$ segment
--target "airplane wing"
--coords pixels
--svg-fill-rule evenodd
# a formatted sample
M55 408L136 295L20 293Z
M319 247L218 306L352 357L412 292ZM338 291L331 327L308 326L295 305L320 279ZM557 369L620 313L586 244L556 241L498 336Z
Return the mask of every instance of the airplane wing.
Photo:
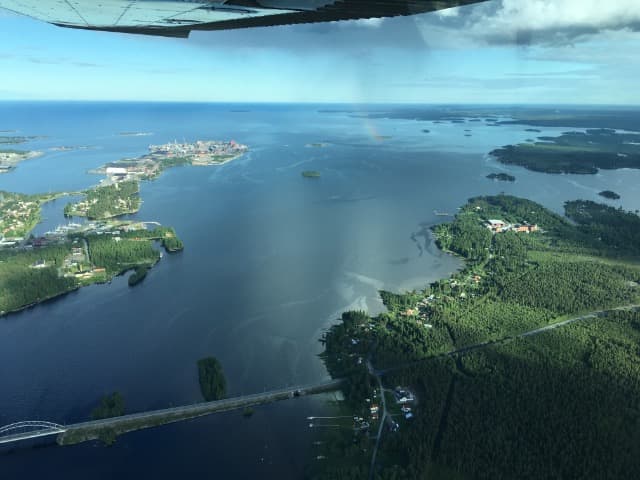
M388 17L429 12L479 2L487 0L184 0L0 0L0 7L50 23L64 27L116 32L178 37L188 37L192 30L219 30L321 22Z

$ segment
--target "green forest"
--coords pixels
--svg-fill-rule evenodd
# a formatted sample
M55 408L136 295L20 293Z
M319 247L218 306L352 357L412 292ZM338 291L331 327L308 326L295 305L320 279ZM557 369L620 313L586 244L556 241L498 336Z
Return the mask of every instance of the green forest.
M640 314L636 311L610 311L616 307L640 305L639 217L634 213L586 201L567 202L564 209L570 221L529 200L503 195L470 199L452 222L433 228L438 246L465 259L464 269L421 290L403 294L380 292L388 311L371 318L364 312L348 312L322 338L326 348L323 357L332 376L350 378L344 393L354 415L368 416L368 404L375 382L361 359L371 359L386 386L410 385L419 398L413 421L403 421L397 433L385 429L375 479L457 478L636 478L640 473L638 442L640 371ZM367 478L371 444L353 432L342 434L336 441L351 453L348 459L330 463L313 477L343 479ZM533 233L506 232L493 234L485 225L488 218L514 223L536 223L541 229ZM524 338L520 334L587 313L609 311ZM366 445L354 451L350 445Z
M621 198L619 194L613 191L609 190L605 190L600 192L597 194L605 198L613 200L617 200Z
M66 204L64 211L65 216L83 216L93 220L107 219L118 216L138 212L141 202L139 195L139 183L134 180L130 180L108 185L96 187L85 192L86 196L85 200L72 204Z
M134 271L134 273L129 276L128 281L128 286L134 286L142 282L147 275L150 269L149 266L144 265L142 266L137 266Z
M384 457L378 479L451 478L485 479L508 478L529 479L552 478L580 479L587 478L611 479L640 477L640 431L637 427L640 407L640 365L637 358L640 345L640 314L636 312L616 312L605 316L497 346L492 346L462 355L434 360L394 374L387 381L391 384L412 384L421 400L415 408L415 421L399 432L385 437Z
M214 357L207 357L197 361L200 388L205 401L221 400L226 394L226 380L221 366L218 360Z
M515 182L516 178L517 177L504 173L491 173L485 177L491 180L509 182Z
M634 133L618 133L614 130L606 129L590 129L585 132L567 132L557 137L540 137L538 142L513 145L508 145L490 152L502 163L522 166L530 170L548 173L596 174L601 169L640 168L640 134Z
M111 394L105 395L101 400L99 406L92 410L91 419L96 420L115 417L124 415L125 411L124 399L121 393L116 391Z
M112 236L98 235L93 234L86 237L89 247L89 253L92 261L95 265L106 269L109 276L117 275L141 265L153 265L159 260L160 256L159 252L153 248L152 242L147 240L137 240L122 238L117 242Z
M83 286L106 281L129 270L135 270L129 279L131 287L144 279L148 271L160 258L160 253L154 246L155 241L161 242L168 253L182 250L183 244L171 227L158 227L153 230L142 229L119 232L117 236L112 234L77 234L58 244L51 244L42 247L26 249L0 249L0 315L19 310L26 307L64 294ZM72 256L72 247L86 241L88 249L88 261L79 266L71 267L69 263Z
M5 249L0 250L0 314L11 312L32 304L66 293L77 288L79 283L73 278L60 276L58 270L62 265L66 256L70 255L71 247L70 243L42 248L37 250L27 250ZM34 268L37 262L43 262L44 268Z

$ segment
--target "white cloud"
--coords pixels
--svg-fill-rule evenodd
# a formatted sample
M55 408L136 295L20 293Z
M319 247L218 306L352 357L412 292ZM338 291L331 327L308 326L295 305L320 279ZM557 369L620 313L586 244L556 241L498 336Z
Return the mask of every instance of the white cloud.
M458 17L460 13L460 11L459 7L455 7L446 9L437 12L437 15L444 18L454 17Z
M621 30L640 31L640 0L501 0L480 4L466 11L462 23L467 35L491 43L510 43L527 44L538 43L557 44L568 43L607 30Z
M570 28L605 29L631 25L635 23L640 23L640 0L526 0L502 0L502 5L495 15L487 19L488 26L494 29L503 31L524 30L538 31L543 30Z
M370 28L379 28L383 23L385 19L383 18L371 18L367 19L362 19L358 20L337 22L339 26L346 28L350 28L354 26L360 26Z

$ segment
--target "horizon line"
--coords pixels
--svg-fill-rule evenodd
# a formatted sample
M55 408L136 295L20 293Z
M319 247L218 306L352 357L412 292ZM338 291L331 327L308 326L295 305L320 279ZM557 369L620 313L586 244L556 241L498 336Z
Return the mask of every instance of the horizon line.
M603 107L632 108L640 108L640 104L616 103L545 103L541 102L523 103L495 102L478 103L470 102L404 102L380 101L362 102L340 101L271 101L267 100L253 101L217 100L143 100L121 99L29 99L25 98L19 99L0 99L0 103L127 103L150 104L168 104L223 105L227 104L246 105L342 105L365 106L375 105L386 106L454 106L459 105L466 106L489 107Z

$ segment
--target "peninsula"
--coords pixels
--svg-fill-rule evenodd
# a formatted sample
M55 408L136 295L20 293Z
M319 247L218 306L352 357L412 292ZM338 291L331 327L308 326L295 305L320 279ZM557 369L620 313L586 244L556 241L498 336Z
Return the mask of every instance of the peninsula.
M105 165L90 172L105 175L113 182L125 180L148 180L156 178L166 169L171 167L188 165L203 166L220 165L233 160L245 154L248 150L247 146L232 141L198 141L191 143L179 143L175 142L166 144L149 146L149 153L133 159L122 159Z
M572 476L578 478L637 477L636 430L619 427L639 418L634 406L639 395L640 303L640 216L589 201L568 201L564 211L571 221L529 200L501 195L473 198L459 211L452 223L439 224L432 230L438 246L465 259L464 269L421 290L404 293L380 292L387 311L374 317L362 312L346 312L323 338L325 363L332 376L349 378L343 390L351 412L343 427L327 433L318 454L330 460L320 465L312 478L547 478ZM547 462L550 450L561 456L563 462Z
M501 163L522 166L533 171L551 173L595 174L601 169L640 168L640 133L619 133L611 129L591 129L584 132L567 132L557 137L541 137L534 143L525 143L514 145L509 145L493 150L490 154Z
M172 228L161 226L155 222L121 221L112 218L137 211L140 205L139 181L124 181L100 186L83 192L85 199L74 204L66 204L64 211L65 215L86 217L90 220L100 220L82 224L70 223L40 237L28 236L40 220L42 204L71 193L28 195L0 191L0 287L0 315L14 312L67 293L83 286L105 282L128 271L134 271L129 281L130 286L136 285L144 279L150 268L160 260L161 254L154 246L157 241L170 253L181 251L184 245ZM155 224L155 228L149 229L150 224Z
M14 312L91 284L107 282L116 276L131 270L140 276L160 260L161 254L153 245L159 241L167 252L176 252L183 248L182 243L172 228L159 226L149 230L146 223L109 221L102 223L72 224L40 237L30 237L26 239L15 239L11 242L3 242L4 247L0 249L0 315Z
M0 173L7 173L13 170L20 162L42 156L44 152L36 151L28 151L9 149L0 149Z

